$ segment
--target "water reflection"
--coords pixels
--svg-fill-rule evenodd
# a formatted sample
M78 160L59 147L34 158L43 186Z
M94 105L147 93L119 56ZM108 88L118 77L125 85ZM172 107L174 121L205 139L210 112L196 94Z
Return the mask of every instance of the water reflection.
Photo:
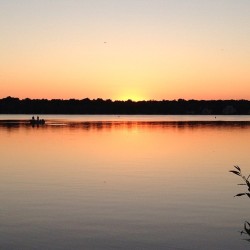
M236 161L239 165L250 166L249 157L250 125L243 123L186 122L90 121L73 122L62 119L52 120L46 119L46 124L41 127L33 127L23 122L2 122L0 126L0 148L1 156L0 179L0 201L1 207L0 230L1 234L0 249L50 249L53 245L53 249L142 249L146 250L153 249L201 249L205 250L216 249L246 249L247 242L241 241L234 230L242 226L238 219L248 215L249 209L248 204L237 204L232 196L235 187L231 184L230 175L224 175L230 165Z
M73 128L89 130L93 129L96 130L116 128L127 128L127 129L139 127L158 128L172 127L173 128L203 128L207 127L212 128L246 128L250 127L250 121L83 121L85 122L75 121L76 122L61 120L46 120L46 124L41 126L38 124L31 124L23 120L0 120L0 127L9 129L26 128L39 128L43 129L58 128Z

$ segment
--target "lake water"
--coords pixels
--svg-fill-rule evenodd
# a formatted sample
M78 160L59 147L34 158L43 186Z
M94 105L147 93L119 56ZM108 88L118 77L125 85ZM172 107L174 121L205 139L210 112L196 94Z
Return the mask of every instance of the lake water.
M88 116L41 116L48 122L43 126L30 126L26 121L31 117L26 115L0 115L0 122L0 249L139 249L179 249L248 249L250 245L247 235L239 235L245 221L250 221L250 198L233 196L238 193L245 190L245 186L237 186L240 181L239 177L228 172L235 165L239 165L246 175L250 174L250 116Z

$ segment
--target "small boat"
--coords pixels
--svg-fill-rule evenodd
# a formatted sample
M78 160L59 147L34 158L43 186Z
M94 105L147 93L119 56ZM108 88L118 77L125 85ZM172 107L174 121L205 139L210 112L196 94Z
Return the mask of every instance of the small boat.
M30 120L30 124L33 125L44 125L45 124L45 120L43 119L41 119L37 118L39 119L34 119L34 117Z

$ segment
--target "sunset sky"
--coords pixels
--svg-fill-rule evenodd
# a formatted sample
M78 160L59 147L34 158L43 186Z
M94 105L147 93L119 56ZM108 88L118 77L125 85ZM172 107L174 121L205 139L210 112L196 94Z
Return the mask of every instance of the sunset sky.
M21 98L59 98L65 99L74 98L79 99L88 98L148 100L176 99L180 98L189 99L250 99L250 0L244 0L90 0L0 0L0 98L11 96Z

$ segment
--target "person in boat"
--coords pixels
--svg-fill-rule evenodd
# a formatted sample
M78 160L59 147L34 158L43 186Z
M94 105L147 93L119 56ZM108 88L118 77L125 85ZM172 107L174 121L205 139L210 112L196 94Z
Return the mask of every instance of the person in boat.
M36 119L35 118L33 115L32 118L30 121L30 123L34 125L35 124L39 125L40 124L45 124L45 120L44 119L40 119L38 115Z

